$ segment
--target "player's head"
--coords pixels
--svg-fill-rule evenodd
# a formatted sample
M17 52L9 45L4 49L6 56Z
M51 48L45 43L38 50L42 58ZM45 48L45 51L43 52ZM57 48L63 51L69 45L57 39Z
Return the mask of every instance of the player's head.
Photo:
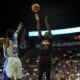
M49 38L50 36L49 32L46 32L44 35L45 38Z
M8 29L10 30L7 30L6 35L6 37L11 39L12 37L13 39L13 35L14 31L12 29Z

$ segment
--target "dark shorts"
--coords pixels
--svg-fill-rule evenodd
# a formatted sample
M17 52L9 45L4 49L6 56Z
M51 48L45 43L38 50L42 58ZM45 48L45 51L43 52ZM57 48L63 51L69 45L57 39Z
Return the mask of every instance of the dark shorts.
M50 71L51 67L51 58L48 56L42 56L44 57L40 57L39 64L39 72L40 70L43 71Z

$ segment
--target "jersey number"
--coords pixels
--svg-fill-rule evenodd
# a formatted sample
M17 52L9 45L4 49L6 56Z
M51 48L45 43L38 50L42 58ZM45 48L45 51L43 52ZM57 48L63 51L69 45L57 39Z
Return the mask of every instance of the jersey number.
M15 54L19 51L18 50L17 48L13 48L14 52L13 50L13 54Z
M43 48L44 49L48 49L48 45L44 45Z

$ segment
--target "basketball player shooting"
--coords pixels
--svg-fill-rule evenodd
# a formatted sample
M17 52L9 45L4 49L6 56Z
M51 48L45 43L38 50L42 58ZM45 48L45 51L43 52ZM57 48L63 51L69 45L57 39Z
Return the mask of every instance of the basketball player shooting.
M40 60L39 60L39 80L42 80L43 73L46 72L46 78L47 78L47 80L50 80L50 70L51 70L51 56L50 56L52 54L52 34L51 34L51 30L47 20L49 18L47 16L45 17L45 23L48 31L49 31L44 34L44 36L42 36L42 34L41 34L41 29L40 29L40 19L39 16L37 12L39 11L40 7L38 3L37 5L36 4L32 5L32 11L35 13L35 17L37 22L37 30L38 30L39 38L40 39L41 47L40 47ZM36 5L36 6L35 6Z
M19 26L17 30L16 29L15 34L12 29L11 31L11 29L7 31L6 36L8 38L0 38L0 43L4 44L3 45L4 56L6 59L4 64L3 75L3 80L11 80L13 78L16 80L20 80L22 77L22 66L21 61L18 57L18 44L17 39L18 33L22 28L22 27L19 23Z

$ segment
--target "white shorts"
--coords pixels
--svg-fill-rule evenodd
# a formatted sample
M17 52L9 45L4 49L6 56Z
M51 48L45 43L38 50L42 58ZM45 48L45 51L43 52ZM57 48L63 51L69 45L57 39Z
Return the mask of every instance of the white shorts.
M17 57L10 57L8 58L7 58L4 64L3 77L3 79L11 78L14 77L14 79L18 79L22 78L22 65L20 59Z

